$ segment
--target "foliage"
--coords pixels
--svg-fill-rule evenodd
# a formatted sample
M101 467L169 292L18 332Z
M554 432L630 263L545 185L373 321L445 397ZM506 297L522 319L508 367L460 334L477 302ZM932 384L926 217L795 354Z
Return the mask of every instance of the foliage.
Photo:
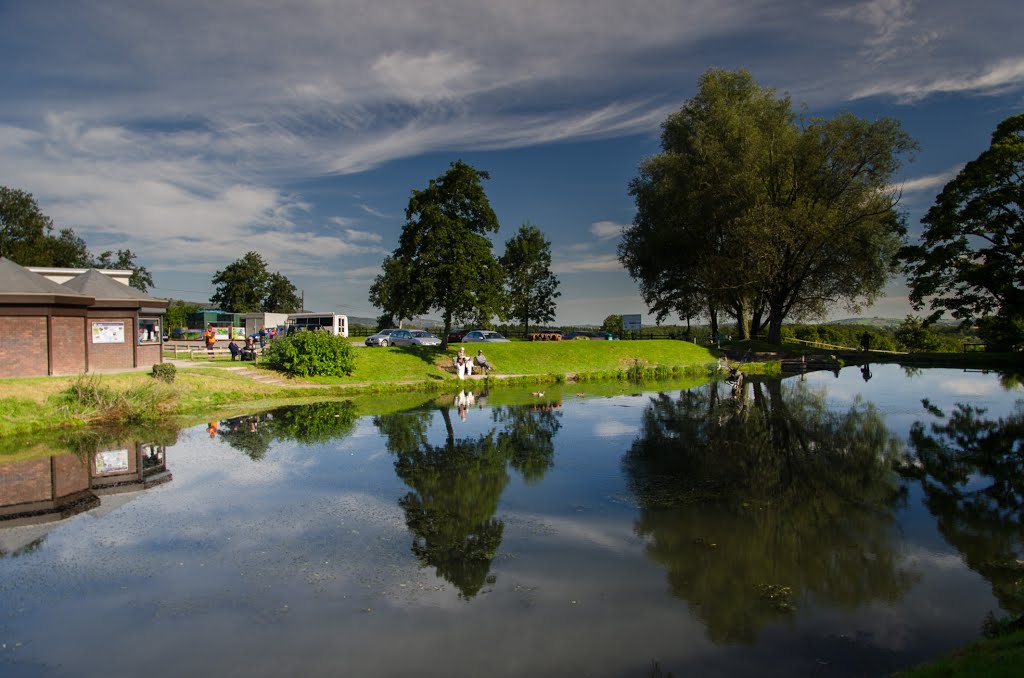
M200 306L183 300L171 299L167 308L164 321L168 331L175 328L186 328L188 315L199 310Z
M171 363L160 363L152 365L152 376L166 383L173 383L175 379L177 370L176 366Z
M65 416L87 421L101 419L114 422L133 423L158 419L173 409L177 397L174 391L151 383L136 384L126 389L116 389L106 384L94 375L79 377L64 390L59 397Z
M154 285L152 276L144 266L139 266L135 264L136 255L129 249L118 249L116 253L116 260L114 252L108 250L101 253L94 263L94 268L105 269L113 269L132 270L133 272L129 280L130 286L145 293Z
M624 334L624 324L622 315L613 314L606 317L603 322L601 328L602 331L610 333L615 337L621 339Z
M23 191L0 186L0 255L24 266L66 267L71 268L130 269L134 272L129 280L129 285L145 293L154 283L146 268L135 264L136 255L127 249L117 251L115 261L113 252L107 250L94 259L83 239L77 236L71 228L62 228L54 235L55 228L51 219L43 213L32 195Z
M370 290L369 300L387 315L402 318L425 314L433 308L443 313L442 347L447 347L447 337L455 321L502 316L502 270L494 256L488 234L499 230L499 223L481 184L490 175L460 161L453 162L446 173L430 181L427 188L413 191L406 210L406 220L398 246L384 262L382 274L377 277Z
M894 336L903 347L910 351L936 351L940 346L940 342L935 334L928 329L919 318L909 315L906 318L894 332Z
M277 271L269 275L265 291L262 311L273 313L294 313L302 310L302 302L297 293L297 289L288 278Z
M508 315L521 321L524 334L528 333L530 320L539 323L552 322L555 317L555 299L561 295L557 288L560 282L551 270L551 244L537 226L528 223L522 225L516 235L505 243L505 254L498 260L505 273L505 291L508 308Z
M283 312L290 313L300 310L301 302L292 283L287 278L278 272L272 273L268 271L266 262L260 254L251 251L215 274L212 281L217 288L210 301L224 311L239 313L272 312Z
M795 602L809 598L846 608L897 599L911 588L915 577L906 567L891 533L901 492L891 479L890 464L901 454L900 440L889 432L881 415L871 406L857 401L846 411L832 411L823 393L802 382L752 379L737 391L716 383L684 391L677 396L660 393L645 408L641 431L621 463L640 510L634 530L647 543L647 557L665 568L671 594L687 601L706 625L708 636L717 642L754 642L762 629L791 615Z
M789 318L822 315L832 303L844 302L853 307L878 295L897 266L895 259L905 228L895 208L899 197L890 187L902 158L916 146L892 118L871 122L844 113L832 119L796 120L790 100L756 84L746 71L730 72L713 69L702 75L698 94L663 123L662 153L645 161L629 187L638 209L633 225L625 231L618 255L640 287L642 297L660 321L671 312L687 318L707 314L715 333L719 309L736 317L740 339L759 330L764 313L770 342L780 343L782 322Z
M949 415L925 399L921 404L933 421L916 421L911 428L910 440L913 456L901 471L920 482L928 509L936 518L939 529L946 541L960 551L967 565L989 581L1002 609L1018 615L1024 613L1024 543L1020 529L1024 515L1024 476L1020 473L1024 450L1024 406L1021 402L1008 417L995 419L985 416L986 409L960 402Z
M986 332L1002 347L1017 349L1024 347L1024 114L1017 114L1001 122L993 133L990 147L969 163L944 188L921 222L925 227L921 244L903 249L912 302L918 310L928 305L932 312L928 319L935 320L945 312L966 322L996 318L985 323Z
M324 331L305 331L278 338L266 346L264 353L265 362L269 367L297 376L330 376L341 377L351 375L355 368L356 360L353 346L347 338L333 335Z

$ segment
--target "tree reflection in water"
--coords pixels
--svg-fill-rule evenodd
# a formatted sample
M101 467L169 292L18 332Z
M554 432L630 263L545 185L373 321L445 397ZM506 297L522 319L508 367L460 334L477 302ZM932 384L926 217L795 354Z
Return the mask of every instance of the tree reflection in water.
M450 405L444 402L439 409L446 433L444 443L436 445L429 440L428 428L435 415L434 410L415 411L377 417L373 421L385 438L388 449L396 455L395 467L397 474L412 490L398 501L405 513L407 527L414 533L412 551L424 566L434 567L437 574L456 587L461 598L468 600L474 597L487 581L491 563L501 543L505 523L495 517L500 497L510 478L508 468L514 468L528 483L540 480L553 463L553 438L560 426L559 413L552 410L536 410L523 406L502 407L491 410L494 429L476 437L455 438Z
M924 399L924 408L937 422L915 422L910 433L911 449L914 457L904 470L904 475L920 480L929 510L937 520L939 530L947 541L961 552L968 566L989 581L1002 609L1018 615L1024 613L1024 512L1024 403L1018 402L1013 413L1006 418L992 419L984 417L986 410L962 402L948 415Z
M902 569L892 543L893 509L904 495L891 468L902 449L898 439L889 433L880 414L869 404L856 402L845 414L828 410L823 392L813 392L801 381L753 380L729 397L718 383L683 392L675 399L662 393L645 410L641 434L624 458L623 465L641 511L634 530L648 539L647 555L667 568L671 593L687 601L715 642L753 642L764 625L786 618L801 602L813 600L850 609L874 601L896 601L908 591L916 576Z
M272 442L276 440L289 440L308 445L321 444L346 437L353 431L357 418L357 409L351 401L324 401L306 405L283 408L260 414L239 416L220 421L216 430L220 437L232 447L241 451L255 461L263 460Z

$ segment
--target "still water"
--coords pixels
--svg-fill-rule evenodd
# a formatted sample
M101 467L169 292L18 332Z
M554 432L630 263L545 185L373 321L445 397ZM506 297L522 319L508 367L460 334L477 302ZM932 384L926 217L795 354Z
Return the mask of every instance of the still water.
M246 675L371 676L872 676L902 669L977 637L985 616L1024 613L1021 517L1024 392L1014 377L949 370L905 371L893 365L789 378L649 391L614 385L550 388L543 394L513 390L435 397L413 410L359 417L349 403L321 403L143 436L96 436L51 459L0 458L0 643L0 673L6 676Z

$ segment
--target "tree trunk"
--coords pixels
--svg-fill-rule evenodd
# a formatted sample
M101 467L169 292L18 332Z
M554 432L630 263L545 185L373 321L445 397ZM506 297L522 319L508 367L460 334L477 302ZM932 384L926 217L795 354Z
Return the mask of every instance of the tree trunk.
M441 338L442 342L440 347L442 351L446 351L448 347L448 338L451 331L451 325L452 317L450 311L446 311L444 315L444 330Z
M717 310L714 306L709 306L709 315L710 327L712 342L716 341L718 337L718 323Z
M767 342L778 345L782 345L781 332L781 328L783 319L780 314L771 311L769 312L768 331L768 335Z
M746 340L750 338L750 323L748 315L748 304L746 298L741 298L736 305L736 322L737 335L739 340Z

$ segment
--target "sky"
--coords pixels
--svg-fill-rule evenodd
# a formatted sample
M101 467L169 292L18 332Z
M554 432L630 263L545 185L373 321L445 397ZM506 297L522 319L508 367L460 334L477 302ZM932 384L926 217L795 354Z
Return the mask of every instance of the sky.
M308 310L376 317L367 293L384 257L396 248L409 197L459 158L490 175L484 186L502 228L492 239L497 256L522 223L535 223L552 243L553 269L561 281L557 323L598 325L610 313L647 313L635 284L616 259L617 242L636 211L627 189L641 161L659 151L660 124L695 94L699 76L709 68L748 69L759 84L789 95L811 115L829 116L845 110L869 119L896 117L921 148L899 175L912 240L920 234L919 220L946 182L987 147L998 122L1024 110L1024 4L1000 0L877 0L838 2L803 0L149 0L0 0L0 184L30 192L58 227L72 227L94 252L129 247L154 278L153 296L204 301L214 292L213 274L253 250L300 289ZM897 279L863 316L902 317L910 312L904 283ZM857 315L839 305L829 317Z

